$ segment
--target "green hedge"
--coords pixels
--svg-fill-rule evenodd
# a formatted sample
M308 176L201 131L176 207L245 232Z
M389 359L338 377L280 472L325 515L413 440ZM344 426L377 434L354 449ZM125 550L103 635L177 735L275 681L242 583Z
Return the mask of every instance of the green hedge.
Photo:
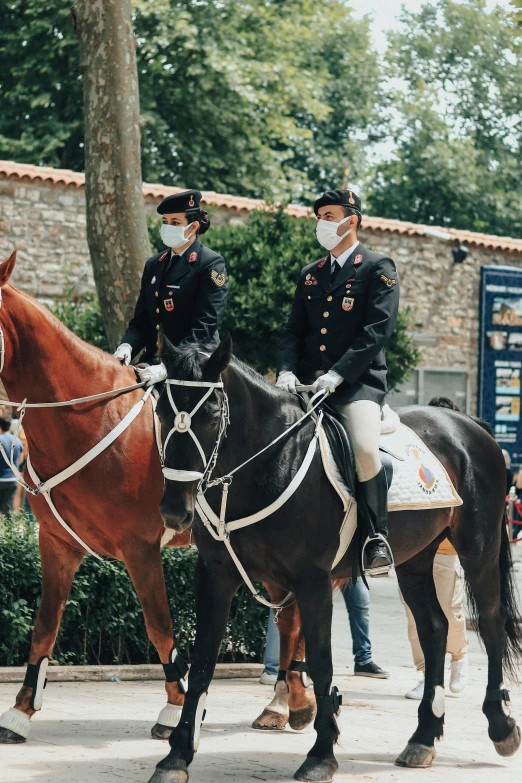
M147 638L141 609L127 572L121 563L112 561L100 562L88 555L76 574L52 657L61 664L134 664L159 662L157 654ZM0 517L0 666L27 664L29 654L31 634L41 594L41 577L37 527L23 514L17 513L9 517ZM193 575L197 552L192 549L163 549L163 562L171 612L178 646L189 659L195 631ZM243 586L234 599L220 657L220 661L260 661L263 654L267 616L267 610L253 599L249 591Z

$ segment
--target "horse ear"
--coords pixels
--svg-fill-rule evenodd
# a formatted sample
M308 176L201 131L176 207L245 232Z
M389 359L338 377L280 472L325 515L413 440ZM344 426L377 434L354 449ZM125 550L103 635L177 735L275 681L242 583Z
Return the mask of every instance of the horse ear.
M11 275L16 263L16 250L14 250L11 255L7 260L0 264L0 288L4 286L8 281Z
M217 379L228 366L230 362L232 353L232 340L229 333L225 333L220 343L210 357L204 368L204 374Z

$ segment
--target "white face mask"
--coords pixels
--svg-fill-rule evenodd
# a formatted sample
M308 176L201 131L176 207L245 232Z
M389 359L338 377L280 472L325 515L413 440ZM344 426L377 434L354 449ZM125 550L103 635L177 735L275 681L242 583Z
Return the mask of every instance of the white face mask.
M324 220L319 220L316 226L316 234L318 242L325 248L330 251L334 249L350 232L350 230L341 235L337 234L338 227L350 220L351 215L339 222L335 222Z
M163 224L161 226L160 233L163 243L168 247L176 249L181 247L189 241L190 237L186 237L185 234L193 224L193 222L187 226L182 226Z

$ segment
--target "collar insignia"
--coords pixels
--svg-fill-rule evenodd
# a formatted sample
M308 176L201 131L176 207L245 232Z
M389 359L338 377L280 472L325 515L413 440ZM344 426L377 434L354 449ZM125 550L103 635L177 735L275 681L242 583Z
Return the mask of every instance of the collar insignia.
M319 269L323 268L326 263L328 259L328 257L324 257L326 258L321 259L319 263L317 268Z
M166 251L159 259L159 262L161 262L165 259L169 252L170 251Z
M362 263L363 262L363 258L362 254L357 254L355 257L354 261L354 265L358 265Z
M189 263L194 263L197 259L197 253L198 252L194 251L190 254L189 259Z

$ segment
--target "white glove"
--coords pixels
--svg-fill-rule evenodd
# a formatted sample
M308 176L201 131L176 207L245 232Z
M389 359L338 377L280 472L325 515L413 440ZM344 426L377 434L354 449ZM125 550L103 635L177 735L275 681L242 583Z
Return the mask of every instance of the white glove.
M344 381L343 377L333 370L329 370L328 372L318 378L312 386L312 392L316 393L321 390L324 389L331 393Z
M129 365L132 357L132 349L131 345L127 343L123 343L117 348L113 355L116 358L120 360L122 364Z
M298 379L293 372L289 371L282 371L278 376L276 383L276 387L284 390L292 394L297 394L296 385L300 383Z
M164 364L162 363L155 365L147 365L143 367L135 367L138 373L141 381L146 381L146 388L159 383L166 379L167 375L167 370Z

